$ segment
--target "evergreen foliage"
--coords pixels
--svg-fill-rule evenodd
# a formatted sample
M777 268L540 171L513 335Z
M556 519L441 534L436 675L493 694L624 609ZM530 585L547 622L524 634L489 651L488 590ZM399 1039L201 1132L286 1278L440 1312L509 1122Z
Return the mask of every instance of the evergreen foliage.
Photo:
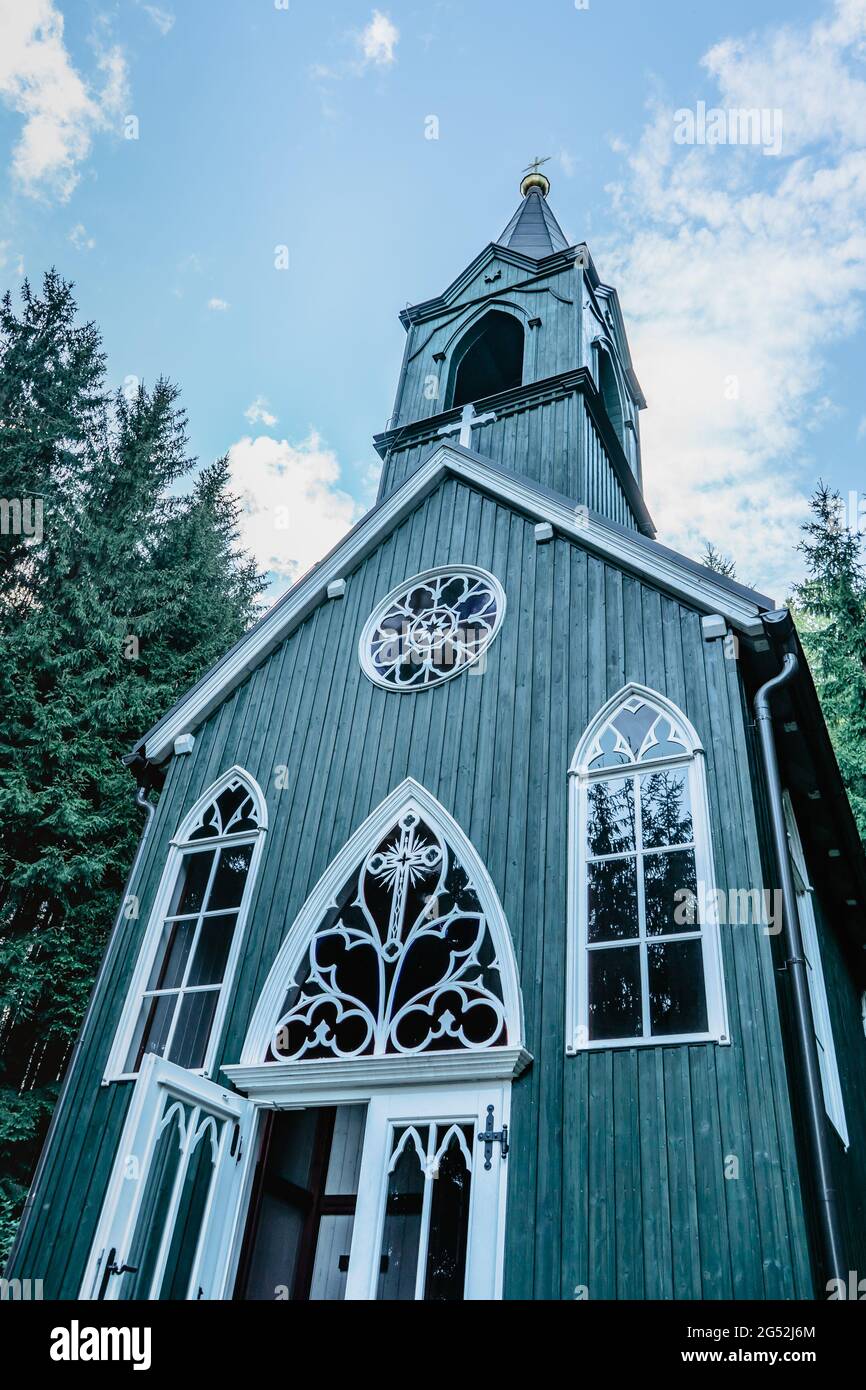
M225 458L194 475L177 388L164 379L126 395L109 393L99 332L92 323L79 324L71 286L51 271L37 293L25 280L18 311L8 293L0 305L0 498L7 502L0 534L0 1253L12 1232L104 948L142 824L129 772L120 760L133 741L240 636L255 616L263 581L251 560L237 551L237 505L229 492ZM29 502L30 535L23 534L13 502Z
M793 601L801 640L807 655L839 765L861 836L866 844L866 582L862 538L855 525L845 525L840 495L820 481L811 500L812 517L804 526L804 538L799 547L808 564L808 577L794 588Z
M706 541L703 554L698 558L699 563L727 578L733 579L737 578L735 562L717 549L711 541Z

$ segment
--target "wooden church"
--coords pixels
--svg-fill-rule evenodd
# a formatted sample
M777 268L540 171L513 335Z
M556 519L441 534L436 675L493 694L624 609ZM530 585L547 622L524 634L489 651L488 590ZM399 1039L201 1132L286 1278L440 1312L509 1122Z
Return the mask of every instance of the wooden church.
M866 865L817 700L789 615L771 600L658 544L643 493L639 414L644 405L615 290L601 281L586 245L569 245L548 202L549 182L535 163L509 225L440 295L402 311L406 347L390 427L374 441L383 463L378 502L141 740L127 759L148 819L6 1275L43 1280L46 1298L101 1300L825 1299L850 1270L866 1272L866 1043L863 1004Z

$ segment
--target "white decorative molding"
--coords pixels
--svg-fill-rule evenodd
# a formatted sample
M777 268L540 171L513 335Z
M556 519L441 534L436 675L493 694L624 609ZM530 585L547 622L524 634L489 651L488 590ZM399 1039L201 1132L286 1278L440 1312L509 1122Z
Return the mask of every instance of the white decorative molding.
M535 525L534 530L535 539L537 543L543 543L548 542L553 539L554 533L553 526L548 522L543 522Z
M241 1064L254 1067L266 1061L277 1027L285 1013L287 995L311 941L345 884L384 837L407 813L420 815L447 845L469 877L494 948L507 1045L523 1045L523 1016L518 971L511 935L495 889L484 864L460 826L431 793L410 777L397 787L352 835L314 888L282 944L257 1002L241 1053ZM474 1058L481 1056L481 1047L466 1048ZM304 1065L298 1059L285 1065ZM485 1051L500 1050L492 1044Z
M342 578L338 578L329 583L326 591L328 599L335 599L344 597L346 590L346 581Z
M653 707L668 719L672 728L678 730L684 742L683 753L686 757L695 752L703 752L703 746L696 730L680 709L666 697L642 684L631 682L624 686L600 708L584 732L570 764L569 775L588 771L593 759L598 738L615 714L631 700L640 700Z
M285 1100L300 1104L327 1097L339 1104L346 1098L363 1097L381 1089L423 1085L437 1086L462 1081L483 1083L495 1079L515 1079L532 1063L532 1055L522 1046L507 1046L472 1052L460 1051L348 1059L323 1059L310 1061L225 1065L222 1070L239 1092L260 1104L275 1103Z
M177 737L174 742L174 754L178 756L191 754L195 744L195 735L188 733Z
M362 668L369 679L389 691L410 692L430 688L456 676L478 661L495 639L505 616L506 598L502 586L493 574L472 565L441 566L419 573L392 589L376 606L362 630L358 651Z
M598 517L576 518L574 504L556 498L527 479L512 476L455 445L443 443L400 487L359 522L327 557L287 593L237 645L145 737L145 754L158 764L170 754L176 737L197 727L239 683L326 598L328 583L355 568L447 475L463 481L523 513L531 520L549 522L561 536L642 577L707 612L720 612L742 632L762 632L759 604L719 582L710 570L699 576L671 552Z

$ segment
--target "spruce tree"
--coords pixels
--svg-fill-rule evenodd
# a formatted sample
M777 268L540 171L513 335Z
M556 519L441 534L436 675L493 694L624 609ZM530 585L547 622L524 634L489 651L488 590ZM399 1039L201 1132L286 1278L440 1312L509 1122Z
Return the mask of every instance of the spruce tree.
M866 572L863 561L862 537L855 526L845 525L839 493L820 482L811 500L812 518L803 526L804 538L799 547L808 565L807 577L794 588L793 599L801 639L808 658L848 795L864 842L866 838Z
M38 295L25 283L19 315L7 295L0 312L0 477L6 498L39 494L44 500L42 537L4 536L0 634L0 1225L13 1226L105 945L141 825L132 779L120 759L137 737L239 637L255 616L261 580L252 561L237 552L236 505L228 493L225 459L192 477L196 462L187 453L186 423L175 386L163 379L130 395L108 396L100 337L93 325L77 326L72 287L50 272Z

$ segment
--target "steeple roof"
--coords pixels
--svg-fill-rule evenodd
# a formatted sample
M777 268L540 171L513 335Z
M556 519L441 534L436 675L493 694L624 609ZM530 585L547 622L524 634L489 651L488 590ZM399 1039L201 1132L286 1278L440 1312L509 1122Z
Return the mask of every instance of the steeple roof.
M545 192L541 182L542 175L537 183L526 180L523 186L525 190L520 204L496 243L535 259L540 259L560 250L566 249L569 244L548 204Z

